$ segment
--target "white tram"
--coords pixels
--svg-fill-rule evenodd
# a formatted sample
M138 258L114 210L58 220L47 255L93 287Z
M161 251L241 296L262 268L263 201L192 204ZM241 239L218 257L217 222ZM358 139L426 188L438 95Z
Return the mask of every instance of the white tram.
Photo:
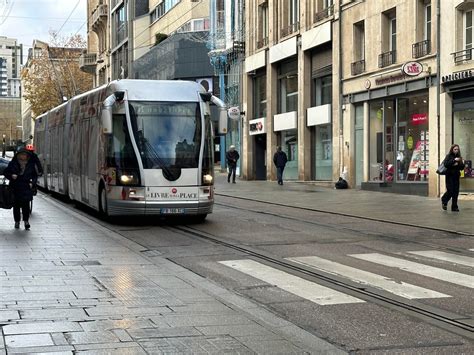
M198 83L184 81L126 80L119 80L80 95L36 118L34 139L37 153L44 167L44 178L38 183L43 187L92 207L105 215L192 215L204 219L212 210L214 201L213 132L209 102L215 103L220 109L218 133L225 134L227 130L227 114L223 102L209 93Z

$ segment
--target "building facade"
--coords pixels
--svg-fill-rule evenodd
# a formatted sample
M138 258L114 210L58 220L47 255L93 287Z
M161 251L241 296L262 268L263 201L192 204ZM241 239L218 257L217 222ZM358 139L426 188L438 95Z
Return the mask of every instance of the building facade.
M440 104L441 109L440 122L440 159L443 159L452 144L459 144L462 155L466 162L466 169L461 173L460 188L461 193L474 193L474 174L472 168L472 162L474 158L474 75L473 28L474 3L464 0L441 1L441 17L440 26L443 30L440 34L442 56L440 60L441 71L440 76L441 87Z
M351 186L371 190L435 196L439 191L439 178L435 172L438 164L439 139L437 101L439 96L438 89L436 4L430 0L392 0L383 2L363 1L354 1L341 5L341 47L347 52L342 57L342 111L344 153L343 157Z
M20 97L20 70L23 63L23 44L18 44L16 39L8 38L4 36L0 36L0 96L16 97Z
M243 125L243 177L249 179L274 180L277 174L272 159L278 145L288 155L288 161L285 171L285 179L296 180L316 181L327 184L343 171L340 140L339 101L339 53L338 2L325 0L310 1L256 0L247 0L245 4L246 12L246 54L243 84L243 109L245 113Z

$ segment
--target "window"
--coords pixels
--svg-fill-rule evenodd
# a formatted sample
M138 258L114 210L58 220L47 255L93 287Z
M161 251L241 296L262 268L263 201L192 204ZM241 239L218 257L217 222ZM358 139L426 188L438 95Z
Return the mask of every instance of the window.
M365 25L364 21L360 21L360 22L354 24L353 28L354 42L354 51L353 53L354 57L354 61L358 61L366 59L365 58Z
M216 3L216 27L217 31L224 31L225 25L225 15L224 0L217 0Z
M467 49L472 49L473 26L473 12L472 10L465 12L464 21L465 27L464 34L464 48Z
M289 23L290 25L294 25L298 23L299 21L299 0L289 0Z
M396 49L396 38L397 34L396 23L396 19L395 17L390 19L390 39L389 50L391 51L395 51Z
M266 2L264 3L258 7L258 14L259 18L258 25L258 39L257 48L260 48L267 45L268 43L268 5Z
M430 3L426 3L424 7L424 40L431 40L431 5Z
M279 113L284 113L288 112L297 111L298 97L298 84L297 65L297 61L296 60L280 64L279 77L279 103Z
M318 77L313 80L314 90L312 106L318 106L330 104L332 103L332 75L325 75L327 76Z
M254 118L259 118L266 117L266 106L267 102L266 95L266 75L263 73L255 76L253 81L254 85L253 89L254 89Z
M281 19L282 23L281 33L281 37L287 36L299 30L299 0L283 0L282 8L283 10Z

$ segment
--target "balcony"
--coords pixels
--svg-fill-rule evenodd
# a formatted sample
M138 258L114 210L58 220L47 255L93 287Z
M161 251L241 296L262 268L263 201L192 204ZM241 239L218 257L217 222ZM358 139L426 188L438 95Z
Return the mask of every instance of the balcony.
M262 38L261 40L257 41L257 49L263 48L264 47L268 45L268 37L264 37L266 38Z
M460 64L466 61L468 61L472 60L472 50L471 48L468 49L464 49L450 54L453 55L455 64Z
M365 60L361 60L351 63L351 72L352 76L358 75L364 72L365 72Z
M95 73L96 67L97 58L97 54L95 53L82 53L79 58L79 67L81 71L89 73Z
M378 67L381 68L391 65L395 63L396 63L396 50L392 50L394 51L390 51L380 54L379 56L379 60Z
M281 36L282 38L288 36L293 33L297 32L299 29L299 22L296 22L286 27L281 29Z
M91 26L93 30L95 30L101 27L106 25L108 16L108 9L107 5L103 4L97 6L95 10L92 12L91 19Z
M334 14L334 5L332 5L326 8L321 11L315 13L314 16L314 23L318 22L331 16Z
M426 40L412 44L412 57L416 59L427 55L431 52L431 41L430 40Z

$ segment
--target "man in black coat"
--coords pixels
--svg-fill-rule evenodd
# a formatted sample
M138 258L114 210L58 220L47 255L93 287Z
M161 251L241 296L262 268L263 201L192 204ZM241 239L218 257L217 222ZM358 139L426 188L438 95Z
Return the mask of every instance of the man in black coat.
M38 175L34 160L33 160L29 151L21 149L13 158L4 172L5 177L9 180L14 192L15 200L13 211L16 230L20 227L21 213L23 214L24 225L26 230L30 229L29 219L30 211L29 203L33 198L33 186L35 186L37 181Z
M459 212L458 203L458 199L460 184L460 173L465 167L465 162L461 155L460 149L459 145L455 144L450 148L448 155L444 158L444 164L447 169L445 182L446 184L446 191L442 197L442 209L447 211L447 205L450 199L452 200L451 209L454 212Z
M230 183L230 179L232 175L232 182L235 183L237 162L240 157L238 152L235 150L235 146L231 144L229 151L226 152L226 157L228 169L228 183Z
M277 148L277 152L274 154L273 161L277 169L277 180L279 185L283 185L283 172L287 162L287 156L285 152L284 153L279 145Z

